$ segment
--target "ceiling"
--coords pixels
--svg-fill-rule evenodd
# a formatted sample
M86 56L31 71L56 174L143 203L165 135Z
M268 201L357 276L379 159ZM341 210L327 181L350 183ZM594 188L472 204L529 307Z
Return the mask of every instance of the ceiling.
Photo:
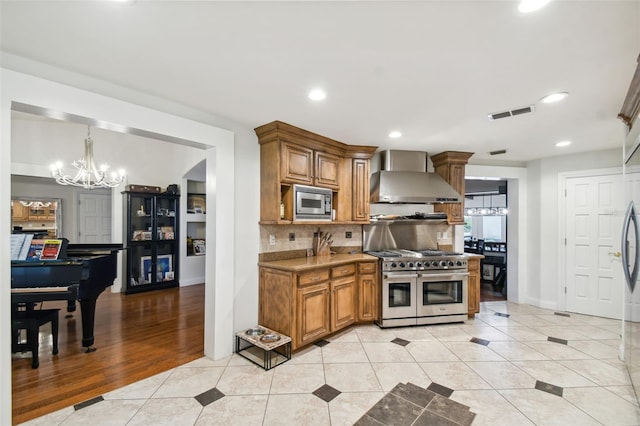
M349 144L439 152L447 150L473 151L472 163L492 162L519 163L550 156L621 147L623 127L616 117L630 83L640 51L640 1L551 1L544 9L528 14L519 13L516 1L428 1L270 2L156 1L104 2L0 1L0 42L4 67L16 67L16 56L91 77L239 122L253 128L277 119ZM491 121L487 114L533 106L533 113ZM556 104L541 104L540 98L555 91L569 91L570 97ZM308 100L307 93L318 86L326 90L327 98L319 103ZM387 136L391 130L400 130L404 136L393 140ZM568 139L574 143L560 150L553 144ZM488 152L505 149L506 154L491 156Z

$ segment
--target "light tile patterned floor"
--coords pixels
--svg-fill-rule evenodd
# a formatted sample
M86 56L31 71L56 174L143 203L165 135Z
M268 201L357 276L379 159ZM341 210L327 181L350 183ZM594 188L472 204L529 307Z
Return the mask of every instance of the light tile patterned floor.
M399 383L410 382L418 386L453 390L450 399L465 405L476 414L472 425L640 425L640 409L624 365L618 358L620 321L574 314L567 316L531 306L504 302L485 302L475 320L457 324L388 329L382 330L375 326L356 327L330 339L324 347L314 346L293 355L292 360L267 372L236 355L217 362L204 358L104 395L80 409L70 407L26 423L30 425L234 425L352 425Z

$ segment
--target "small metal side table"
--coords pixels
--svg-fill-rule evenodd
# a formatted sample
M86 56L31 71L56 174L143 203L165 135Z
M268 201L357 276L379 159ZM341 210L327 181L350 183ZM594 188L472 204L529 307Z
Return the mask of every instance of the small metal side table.
M253 363L267 370L277 366L291 359L291 338L261 326L237 332L235 344L235 353L243 357Z

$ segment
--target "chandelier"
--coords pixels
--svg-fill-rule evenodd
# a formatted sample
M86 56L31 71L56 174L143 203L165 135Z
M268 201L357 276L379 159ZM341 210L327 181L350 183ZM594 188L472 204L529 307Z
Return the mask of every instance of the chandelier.
M20 204L26 207L33 207L37 209L37 208L50 207L52 203L51 202L33 201L20 201Z
M90 128L88 125L88 135L84 142L85 149L85 153L83 158L72 163L76 170L75 175L64 174L62 162L58 162L50 166L52 175L58 184L81 187L85 189L104 188L112 188L121 184L125 178L126 174L123 169L109 173L109 165L103 164L97 167L94 161L93 154L93 141L90 135Z

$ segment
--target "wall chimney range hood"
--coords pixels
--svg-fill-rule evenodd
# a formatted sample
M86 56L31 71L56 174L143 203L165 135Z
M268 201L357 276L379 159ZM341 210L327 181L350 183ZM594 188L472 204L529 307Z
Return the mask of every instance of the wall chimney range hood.
M370 198L371 203L412 203L419 204L452 203L462 202L462 196L456 191L439 175L427 172L427 152L417 151L387 150L379 152L379 164L381 170L375 172L371 175Z

